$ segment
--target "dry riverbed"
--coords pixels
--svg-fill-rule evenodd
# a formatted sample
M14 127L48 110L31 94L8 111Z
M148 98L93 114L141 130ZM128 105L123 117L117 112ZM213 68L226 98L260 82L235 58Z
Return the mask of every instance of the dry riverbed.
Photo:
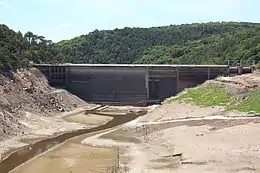
M260 121L257 117L249 117L245 114L227 113L220 107L202 108L193 105L173 102L162 106L145 115L123 125L110 129L104 131L87 134L68 140L64 144L59 145L27 162L13 171L16 173L26 173L35 172L42 173L46 172L55 173L71 172L76 173L113 173L117 171L133 173L167 173L178 172L182 173L197 172L222 172L224 173L237 172L245 173L260 172L260 138L258 138L260 129L259 125ZM101 115L94 115L86 116L83 114L76 114L71 116L67 116L65 119L90 125L94 122L103 123L108 120ZM130 108L109 107L103 113L114 113L121 117L123 112L128 112Z
M116 148L102 147L98 147L90 145L86 145L81 143L84 139L96 133L100 133L97 129L105 129L115 127L136 117L141 113L137 113L143 109L138 108L128 107L126 110L124 106L121 108L116 107L112 108L105 108L108 110L103 110L102 108L96 109L93 111L86 111L86 113L81 111L68 115L62 117L62 118L71 122L82 123L81 126L84 125L84 128L89 128L91 133L87 133L81 136L76 137L69 139L57 146L52 148L48 151L35 157L12 171L13 172L56 172L54 173L65 172L103 172L110 168L114 163L117 156ZM35 147L32 149L35 150ZM38 150L36 147L36 151ZM38 149L42 150L41 148ZM1 165L0 168L1 171Z
M82 141L84 144L102 147L111 147L118 148L119 153L118 156L121 167L121 171L133 173L167 173L178 172L182 173L197 172L222 172L224 173L237 172L245 173L260 172L260 139L259 135L260 127L259 125L260 121L257 117L248 117L235 114L222 112L222 109L218 107L214 108L202 108L192 105L180 103L172 103L166 106L169 109L164 109L165 106L157 109L151 113L139 118L139 119L126 124L121 128L93 136Z
M85 111L93 109L97 107L97 105L93 105L89 104L80 107L70 112L67 112L54 117L45 117L39 116L29 113L27 113L25 118L21 120L19 122L27 127L26 131L22 134L11 138L6 140L0 141L0 160L9 153L17 149L36 142L47 138L52 136L74 130L93 127L93 122L90 127L86 124L82 123L83 124L76 123L76 121L72 122L65 121L66 117L74 115L79 115L84 114ZM96 125L100 125L104 123L103 119L100 123L98 121Z

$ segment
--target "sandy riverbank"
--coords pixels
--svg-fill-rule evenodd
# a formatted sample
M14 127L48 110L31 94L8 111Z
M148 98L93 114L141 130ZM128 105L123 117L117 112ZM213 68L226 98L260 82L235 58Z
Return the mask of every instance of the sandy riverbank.
M99 105L95 105L87 104L78 108L73 110L73 111L61 113L60 114L53 117L44 117L36 115L29 113L26 114L25 118L21 119L20 123L27 127L23 134L18 135L6 140L0 141L0 155L2 160L4 155L5 156L9 153L17 149L47 138L55 135L64 133L70 131L79 129L88 128L95 126L95 124L90 125L82 123L80 124L76 122L69 122L63 119L66 117L74 115L79 115L84 114L86 110L90 110L95 108ZM100 121L96 122L97 126L105 123L105 121ZM110 121L107 118L106 121Z
M260 171L259 163L260 161L260 141L257 137L260 129L259 125L260 119L255 117L239 116L234 116L230 113L225 113L221 107L201 108L194 105L173 102L157 108L146 115L135 120L115 128L101 132L91 136L85 135L76 138L54 148L14 170L14 172L19 173L34 171L45 172L47 167L49 172L59 172L70 171L80 173L95 173L99 172L106 173L112 173L116 169L120 169L130 173L141 173L145 172L154 173L181 172L179 173L198 172L256 172ZM77 114L75 120L78 122L82 115ZM87 121L84 117L83 122ZM117 167L120 162L120 168Z
M125 124L124 126L118 129L91 137L82 141L83 144L99 147L110 147L118 148L120 152L120 159L121 167L128 172L135 173L147 172L152 173L181 172L179 173L198 172L256 172L260 171L259 163L260 161L260 138L257 137L260 129L259 125L260 119L253 117L240 117L242 116L235 117L230 113L224 113L220 107L212 108L202 108L192 105L180 103L172 103L158 108L152 112L130 123Z
M94 134L89 134L87 133L78 137L72 138L57 146L52 148L48 151L30 160L24 164L20 166L11 172L17 172L21 173L26 172L35 172L37 169L37 172L46 172L46 170L57 173L62 172L70 171L75 172L104 172L113 165L115 160L117 156L117 149L104 146L106 147L98 147L90 145L86 145L80 142ZM109 116L114 116L113 120L103 126L98 126L96 130L91 127L90 131L98 134L102 132L98 132L98 130L113 128L121 124L129 121L137 117L145 112L140 112L140 108L134 108L136 112L129 111L131 108L123 110L118 110L111 112L111 109L107 112L106 110L98 111L94 113L90 116L86 115L86 117L92 117L88 120L92 120L89 122L93 123L93 116L97 115L97 118L104 114L104 117ZM76 121L78 121L78 116L76 115ZM84 117L83 122L87 121Z

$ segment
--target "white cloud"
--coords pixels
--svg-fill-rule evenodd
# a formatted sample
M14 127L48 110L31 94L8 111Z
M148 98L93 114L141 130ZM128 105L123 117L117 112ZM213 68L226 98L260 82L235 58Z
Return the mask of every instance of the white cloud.
M73 25L70 23L62 23L58 25L61 27L71 27Z

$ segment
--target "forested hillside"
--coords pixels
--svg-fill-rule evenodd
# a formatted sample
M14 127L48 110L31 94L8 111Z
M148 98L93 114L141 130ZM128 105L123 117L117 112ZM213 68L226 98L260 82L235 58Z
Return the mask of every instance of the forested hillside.
M56 62L79 63L145 63L168 64L225 64L227 60L233 59L251 62L251 60L260 60L260 24L248 23L222 22L224 23L210 23L196 24L174 25L161 27L145 28L129 28L99 31L97 30L88 34L77 37L71 40L62 41L55 44L43 37L35 35L29 31L24 36L19 32L17 33L9 29L4 25L0 25L0 66L15 66L16 61L18 66L24 66L29 60L37 63L46 62L52 63Z
M65 57L71 61L69 62L92 63L145 63L174 64L178 63L191 64L223 64L228 59L236 59L249 60L256 59L260 60L260 24L246 23L233 23L214 23L196 24L147 28L128 28L103 31L95 31L89 34L78 37L68 41L62 41L58 43L59 49L59 57Z
M43 36L39 36L32 34L34 33L28 32L24 34L23 36L21 32L15 32L7 27L6 25L0 25L0 69L5 70L15 69L28 66L29 62L32 61L37 63L46 62L50 62L55 60L55 52L54 45L51 40L46 40Z

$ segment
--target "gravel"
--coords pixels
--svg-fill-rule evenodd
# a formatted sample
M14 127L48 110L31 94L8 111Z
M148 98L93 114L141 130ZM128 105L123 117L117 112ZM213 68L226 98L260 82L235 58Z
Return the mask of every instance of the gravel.
M84 101L72 94L64 90L52 88L48 83L48 81L42 73L38 69L32 68L28 70L23 69L16 72L3 75L0 74L0 141L9 137L15 135L23 133L25 126L18 122L24 118L26 111L37 115L38 116L53 116L58 114L58 113L70 111L85 103Z

